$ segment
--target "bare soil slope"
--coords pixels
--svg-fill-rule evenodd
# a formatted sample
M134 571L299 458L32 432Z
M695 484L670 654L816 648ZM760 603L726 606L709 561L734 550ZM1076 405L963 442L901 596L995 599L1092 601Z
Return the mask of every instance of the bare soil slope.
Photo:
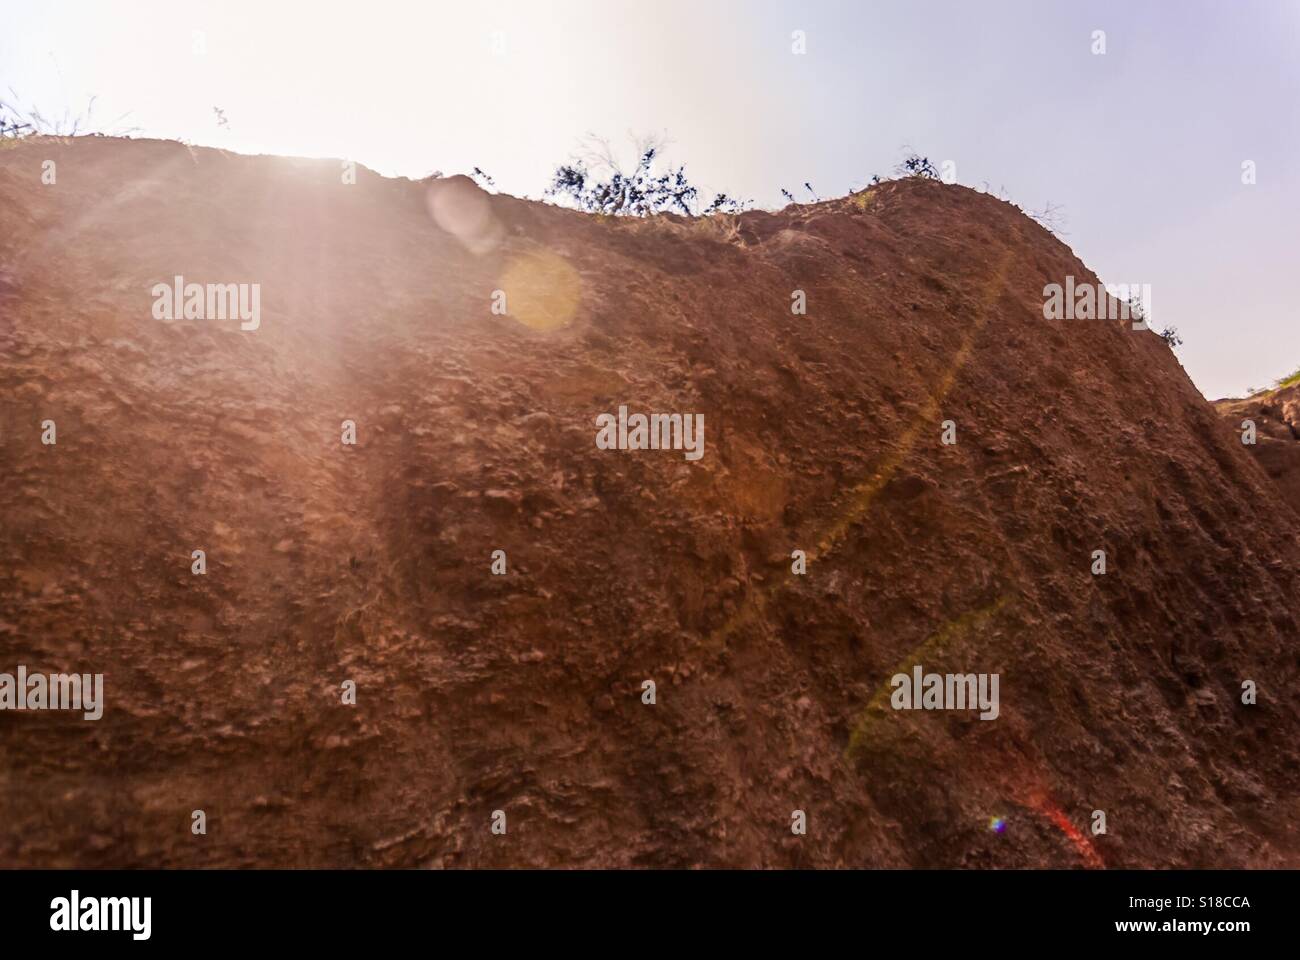
M107 704L101 721L53 712L0 713L0 866L1300 866L1300 711L1296 704L1300 517L1277 509L1269 479L1155 335L1104 321L1043 321L1043 285L1094 277L1064 245L1009 204L961 187L898 181L840 200L703 221L602 219L454 185L340 176L340 163L233 156L165 141L32 140L0 152L0 669L104 672ZM920 663L926 671L999 673L1001 715L890 709L890 676ZM261 327L242 332L236 320L154 320L151 287L180 273L187 281L261 284ZM623 404L635 412L703 413L706 452L597 450L595 417ZM1108 574L1090 574L1093 550L1107 550ZM40 183L42 160L57 161L57 184ZM191 574L193 549L207 551L207 575ZM807 575L791 573L791 551L807 551ZM506 551L508 574L491 575L492 551ZM341 444L342 420L356 421L358 444ZM1258 683L1258 704L1241 704L1242 681ZM791 834L793 810L807 811L807 835ZM490 833L492 811L506 811L508 833ZM806 292L807 316L791 314L793 290ZM958 443L940 444L942 421L955 421ZM1092 811L1106 811L1107 834L1092 836ZM45 419L57 421L57 444L40 442ZM207 814L207 835L191 834L194 809ZM344 681L357 682L357 705L340 702ZM642 703L644 680L657 682L657 704Z

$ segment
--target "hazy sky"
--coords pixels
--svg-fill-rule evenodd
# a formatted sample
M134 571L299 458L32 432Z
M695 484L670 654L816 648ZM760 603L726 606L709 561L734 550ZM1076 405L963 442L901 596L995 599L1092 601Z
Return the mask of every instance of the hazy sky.
M1116 0L993 0L858 2L706 0L411 3L142 0L119 2L0 1L0 92L47 113L81 112L92 94L100 127L139 127L139 133L248 152L352 158L383 173L413 176L483 167L504 192L539 197L554 169L589 131L627 148L629 134L667 133L670 157L705 187L780 207L782 186L806 200L805 180L823 197L840 195L892 170L907 144L936 161L954 160L959 183L1000 192L1027 209L1062 205L1067 243L1107 282L1152 284L1155 327L1176 326L1185 341L1178 355L1199 387L1212 398L1266 385L1300 366L1300 318L1290 283L1300 277L1300 0ZM1242 184L1242 162L1256 164L1257 184ZM1092 54L1094 30L1105 30L1106 54ZM806 34L806 54L791 53L795 29Z

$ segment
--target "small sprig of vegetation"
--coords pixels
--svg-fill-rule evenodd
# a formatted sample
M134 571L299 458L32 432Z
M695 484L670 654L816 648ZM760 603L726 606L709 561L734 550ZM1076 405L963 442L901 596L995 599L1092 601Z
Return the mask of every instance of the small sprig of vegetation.
M1276 381L1275 385L1275 389L1281 389L1297 385L1300 385L1300 369L1297 370L1291 374Z
M940 175L937 169L927 158L911 152L894 168L897 176L921 179L940 180Z
M32 126L11 115L0 115L0 138L16 139L33 132ZM5 106L0 103L0 107Z
M1067 221L1064 212L1063 206L1049 201L1044 208L1038 211L1025 211L1027 215L1057 237L1068 236L1064 228Z
M716 193L714 200L703 210L706 215L714 213L738 214L746 209L748 202L735 199L724 193Z
M648 217L663 213L674 213L690 217L715 214L736 215L748 209L753 204L724 193L717 193L708 205L701 205L701 191L687 176L683 165L661 169L661 141L655 138L643 138L637 142L636 163L630 170L619 164L606 141L588 136L578 154L556 168L544 196L561 199L584 211L610 216ZM939 170L928 158L904 146L906 154L894 171L897 177L942 181ZM1059 208L1050 204L1037 218L1055 232L1059 227ZM792 190L782 187L779 192L787 203L799 203ZM801 184L814 202L820 202L820 197L808 180ZM885 181L877 174L870 178L869 185L874 187ZM482 171L475 168L474 178L479 181Z
M48 116L35 108L21 108L14 100L0 100L0 139L18 139L31 136L73 137L87 135L127 136L139 132L138 128L121 126L127 115L123 115L113 122L110 129L105 129L95 122L94 111L96 97L91 96L84 111L75 114L66 109L61 116Z
M593 139L585 154L557 167L546 196L567 198L581 210L605 215L646 217L670 211L691 217L697 215L700 191L688 178L682 165L659 172L657 165L661 146L653 139L642 140L638 146L638 160L631 171L622 169L605 142ZM704 214L742 212L748 203L719 192L703 210Z
M0 100L0 137L11 139L15 139L35 133L36 129L26 114L10 103Z
M634 169L630 173L614 168L603 179L582 160L558 166L547 194L567 196L583 210L607 215L644 216L675 210L687 216L692 215L699 190L687 180L682 166L658 175L653 171L658 149L652 145L642 153Z

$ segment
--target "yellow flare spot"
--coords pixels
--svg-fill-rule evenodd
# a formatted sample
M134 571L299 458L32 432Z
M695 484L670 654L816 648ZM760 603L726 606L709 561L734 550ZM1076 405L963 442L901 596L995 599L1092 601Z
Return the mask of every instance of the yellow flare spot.
M500 288L507 296L507 314L524 325L536 330L554 330L568 325L574 318L581 295L581 279L576 270L563 258L548 252L522 254L508 264L500 282Z

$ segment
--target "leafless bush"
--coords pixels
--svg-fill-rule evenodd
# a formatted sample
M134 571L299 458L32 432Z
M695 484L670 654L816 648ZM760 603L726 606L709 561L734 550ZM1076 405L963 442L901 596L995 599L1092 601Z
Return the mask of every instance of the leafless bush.
M606 142L590 136L580 154L556 169L546 195L570 199L579 209L607 215L643 217L665 212L675 212L688 216L696 215L700 190L688 180L682 165L659 172L656 166L662 145L658 139L645 138L637 142L637 162L630 171L623 169ZM703 213L735 213L743 210L746 203L719 192Z

